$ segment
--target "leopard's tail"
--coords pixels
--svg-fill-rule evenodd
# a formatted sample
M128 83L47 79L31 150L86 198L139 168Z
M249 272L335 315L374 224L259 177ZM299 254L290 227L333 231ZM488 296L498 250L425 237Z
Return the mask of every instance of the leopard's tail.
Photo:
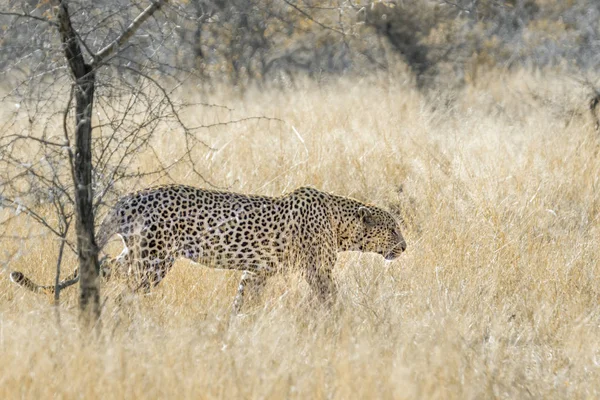
M21 272L17 271L13 271L10 275L10 279L15 283L23 287L36 293L54 294L56 290L56 285L49 285L45 286L37 284L27 277ZM61 282L60 282L58 286L60 290L73 285L79 281L79 273L77 268L71 275Z
M118 224L118 216L113 208L104 219L98 230L97 241L99 249L102 249L108 241L109 238L117 232ZM40 285L35 283L21 272L17 271L12 271L9 278L15 283L33 292L37 293L54 294L56 290L56 285ZM79 281L79 272L77 267L72 274L58 284L59 291L75 284ZM102 260L100 262L100 273L104 276L110 276L110 266Z

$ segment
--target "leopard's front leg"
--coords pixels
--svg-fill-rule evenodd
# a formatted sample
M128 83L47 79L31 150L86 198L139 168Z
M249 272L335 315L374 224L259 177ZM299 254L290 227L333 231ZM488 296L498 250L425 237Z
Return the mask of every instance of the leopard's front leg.
M259 298L266 284L268 274L264 273L255 273L248 271L244 271L237 290L232 307L232 315L238 315L240 312L245 298L255 300Z
M324 304L331 305L335 303L337 296L337 286L332 276L332 272L336 259L336 254L333 252L327 252L323 254L315 254L307 259L305 277L316 297Z

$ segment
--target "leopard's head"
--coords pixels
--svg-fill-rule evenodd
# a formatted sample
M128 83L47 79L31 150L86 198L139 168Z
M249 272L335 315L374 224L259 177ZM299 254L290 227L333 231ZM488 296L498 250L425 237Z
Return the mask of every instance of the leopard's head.
M399 224L393 216L388 212L374 206L360 206L357 211L357 216L360 223L358 229L356 229L356 236L355 240L359 250L365 252L372 252L380 254L387 260L392 260L398 257L402 252L406 250L407 245L402 235Z

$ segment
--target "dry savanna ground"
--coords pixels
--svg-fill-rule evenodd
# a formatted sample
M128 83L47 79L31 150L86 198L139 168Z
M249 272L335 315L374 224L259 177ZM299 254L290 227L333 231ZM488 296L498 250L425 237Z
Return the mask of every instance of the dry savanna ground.
M516 74L510 76L492 75L456 96L442 95L432 102L402 83L375 80L338 83L285 92L248 92L243 99L223 94L202 99L233 107L235 117L266 115L286 121L254 121L208 130L202 137L218 150L205 152L200 163L208 180L241 192L277 195L306 184L380 205L402 214L408 249L398 260L386 264L380 256L354 253L341 254L334 274L340 288L339 302L332 310L314 308L307 285L296 273L272 279L262 301L250 306L228 326L230 305L240 273L210 269L180 261L154 292L114 300L122 287L112 281L102 286L104 301L101 339L90 344L77 325L77 290L65 290L60 307L60 326L50 299L18 288L8 280L9 269L23 270L40 282L52 282L58 243L50 235L33 235L30 242L3 241L2 256L21 250L0 274L0 398L320 398L470 399L493 398L600 398L600 270L597 263L600 252L600 172L599 139L585 111L585 91L566 78ZM201 108L186 116L195 124L222 120L219 110ZM159 156L167 160L182 147L165 132ZM178 182L206 186L182 167L172 175ZM16 232L33 228L24 217L10 228ZM199 96L191 90L177 94L192 100ZM76 264L70 255L63 268L71 271ZM148 167L142 154L139 168Z

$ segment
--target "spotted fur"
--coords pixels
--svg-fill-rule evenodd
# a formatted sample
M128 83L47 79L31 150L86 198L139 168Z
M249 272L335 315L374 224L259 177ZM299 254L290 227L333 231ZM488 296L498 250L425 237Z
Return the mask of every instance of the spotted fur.
M350 198L333 195L306 186L280 197L270 197L209 190L179 185L171 185L142 190L122 197L103 220L97 235L99 248L103 248L113 235L119 234L126 246L120 256L103 264L103 270L116 269L136 279L143 288L148 289L161 281L178 258L186 258L194 262L217 268L244 270L232 308L236 314L240 311L245 294L258 294L268 276L294 265L300 268L316 295L323 301L330 301L335 295L335 285L330 275L339 251L375 252L392 261L406 249L406 243L394 218L386 211ZM10 276L16 282L34 291L53 292L53 286L38 286L18 271ZM67 281L76 280L77 270Z

